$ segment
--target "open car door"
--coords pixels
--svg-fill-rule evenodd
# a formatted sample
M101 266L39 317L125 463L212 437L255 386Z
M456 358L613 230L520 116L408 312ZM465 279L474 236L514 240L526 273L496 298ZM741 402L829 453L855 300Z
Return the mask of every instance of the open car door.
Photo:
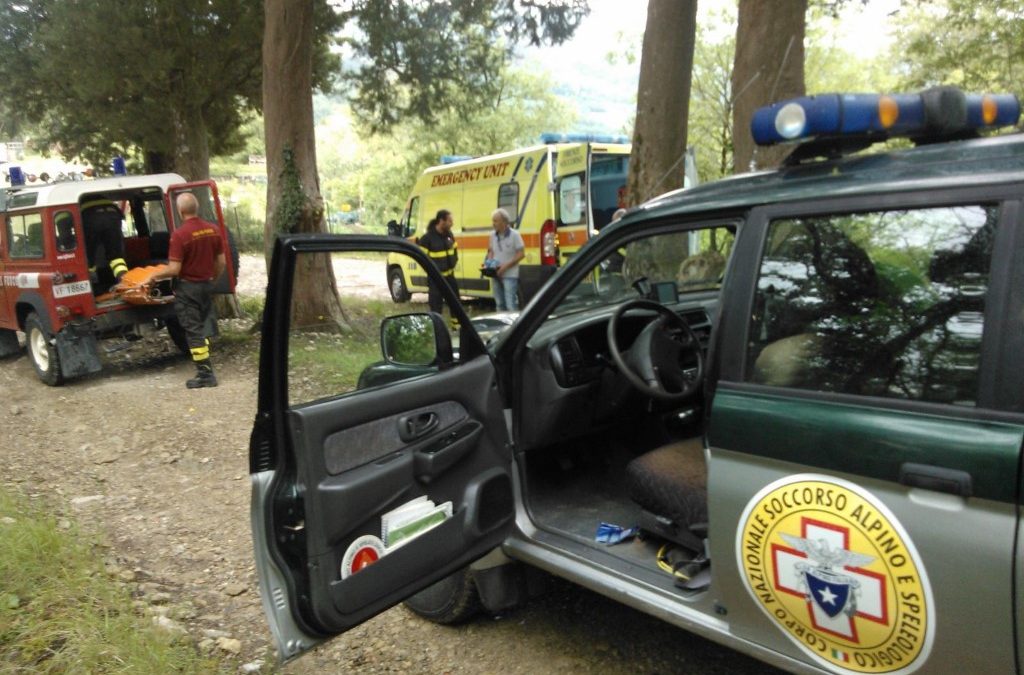
M176 230L181 224L181 219L175 206L175 200L177 195L184 192L191 192L197 199L199 206L199 218L219 225L226 261L226 273L216 280L213 293L234 293L238 271L236 267L237 261L236 251L232 250L232 239L224 219L219 199L216 183L212 180L173 185L167 190L170 214Z
M455 297L426 256L415 246L399 238L369 236L288 235L275 243L263 320L257 417L251 439L252 518L256 563L264 607L283 661L293 658L323 640L352 628L499 546L512 525L514 509L507 430L490 357ZM388 252L415 262L442 288L460 326L458 355L454 356L445 320L427 312L386 318L381 325L383 362L370 334L331 334L321 315L304 318L310 285L334 284L332 254L357 253L360 261L377 254L382 262ZM363 352L371 359L357 381L350 362ZM394 365L396 376L367 378L366 372L381 372ZM359 300L343 296L353 317Z

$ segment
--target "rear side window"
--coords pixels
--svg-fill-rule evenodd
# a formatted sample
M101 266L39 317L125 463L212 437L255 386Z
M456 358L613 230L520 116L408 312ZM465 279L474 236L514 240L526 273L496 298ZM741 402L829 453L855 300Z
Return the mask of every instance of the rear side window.
M585 196L582 175L573 175L562 178L558 185L558 191L559 213L562 224L569 225L578 224L584 222Z
M997 206L967 206L857 213L775 220L771 223L759 275L748 349L747 380L757 383L822 391L974 406L976 402L989 266L998 217Z
M500 186L498 190L498 207L504 209L508 214L510 219L510 223L516 225L518 221L519 193L519 187L518 183L512 182Z
M15 215L8 217L8 239L10 243L10 258L41 258L44 254L42 216L38 213Z
M55 239L58 252L69 252L74 251L77 247L77 237L76 230L72 213L68 211L60 211L55 214L53 219L55 232Z

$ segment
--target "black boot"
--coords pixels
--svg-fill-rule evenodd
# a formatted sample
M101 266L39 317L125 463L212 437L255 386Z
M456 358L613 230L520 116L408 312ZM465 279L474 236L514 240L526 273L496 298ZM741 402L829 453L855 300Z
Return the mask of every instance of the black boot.
M189 379L186 383L187 388L191 389L209 387L216 387L218 383L213 371L212 366L207 359L207 361L196 363L197 373L196 377Z

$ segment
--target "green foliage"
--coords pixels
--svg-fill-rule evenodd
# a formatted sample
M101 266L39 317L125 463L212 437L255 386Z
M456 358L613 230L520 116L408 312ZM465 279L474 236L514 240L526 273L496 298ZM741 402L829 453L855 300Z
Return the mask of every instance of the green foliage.
M359 119L374 131L388 130L406 118L415 118L431 123L441 112L449 110L471 111L483 100L501 95L501 85L498 76L513 46L522 41L560 43L570 36L588 11L587 0L446 0L426 3L396 2L389 0L353 0L342 14L342 20L358 25L359 30L351 32L345 41L359 66L344 73L343 78L352 90L352 106Z
M326 199L335 211L345 202L362 210L362 222L372 231L384 233L384 223L400 214L414 182L424 168L437 164L441 155L452 154L479 156L536 144L541 131L571 126L576 111L550 93L551 83L548 78L525 71L502 67L496 79L496 95L476 100L477 108L437 109L432 124L411 118L392 128L391 132L372 135L362 140L348 115L341 111L325 119L318 130L321 183Z
M25 121L39 124L43 145L57 143L66 157L81 157L97 166L105 166L113 154L135 154L137 158L169 158L196 150L183 148L176 138L175 124L194 126L192 135L205 133L211 155L234 153L244 148L246 111L258 108L261 102L262 3L245 0L107 0L103 2L67 2L63 0L25 0L0 4L0 98ZM328 52L329 33L337 24L337 17L324 0L318 0L320 28L317 46L318 84L328 86L335 61Z
M206 673L218 670L217 660L201 658L193 647L157 630L146 618L135 613L128 589L106 576L96 542L72 524L63 531L51 515L23 499L0 490L0 579L0 670L7 672L59 673L73 672L86 673L135 672L168 673Z
M408 314L387 319L382 325L381 337L383 352L395 363L410 365L431 365L437 357L434 326L430 317L422 314Z
M1024 6L1017 0L938 0L902 10L894 57L900 63L905 86L919 88L941 84L958 86L973 93L991 91L1024 94Z
M298 228L310 206L309 200L303 191L299 174L295 164L293 152L291 148L286 147L283 151L284 159L281 182L281 194L272 219L272 225L275 232L298 232Z

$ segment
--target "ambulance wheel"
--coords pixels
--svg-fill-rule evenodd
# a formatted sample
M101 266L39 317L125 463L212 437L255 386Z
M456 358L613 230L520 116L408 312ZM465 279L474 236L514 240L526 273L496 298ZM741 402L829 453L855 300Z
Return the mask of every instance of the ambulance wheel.
M26 317L24 328L27 349L29 358L40 380L51 386L57 386L63 383L63 376L61 371L59 355L55 345L51 343L51 337L34 311Z
M463 568L432 585L405 601L405 605L415 613L435 623L449 625L464 622L478 613L482 607L478 591L471 572L468 568Z
M395 303L403 303L408 302L411 296L407 288L401 268L397 267L391 267L388 273L388 280L389 290L392 298Z
M188 344L186 331L181 325L177 318L167 318L165 323L168 334L173 343L182 354L186 355L190 355L190 349Z

